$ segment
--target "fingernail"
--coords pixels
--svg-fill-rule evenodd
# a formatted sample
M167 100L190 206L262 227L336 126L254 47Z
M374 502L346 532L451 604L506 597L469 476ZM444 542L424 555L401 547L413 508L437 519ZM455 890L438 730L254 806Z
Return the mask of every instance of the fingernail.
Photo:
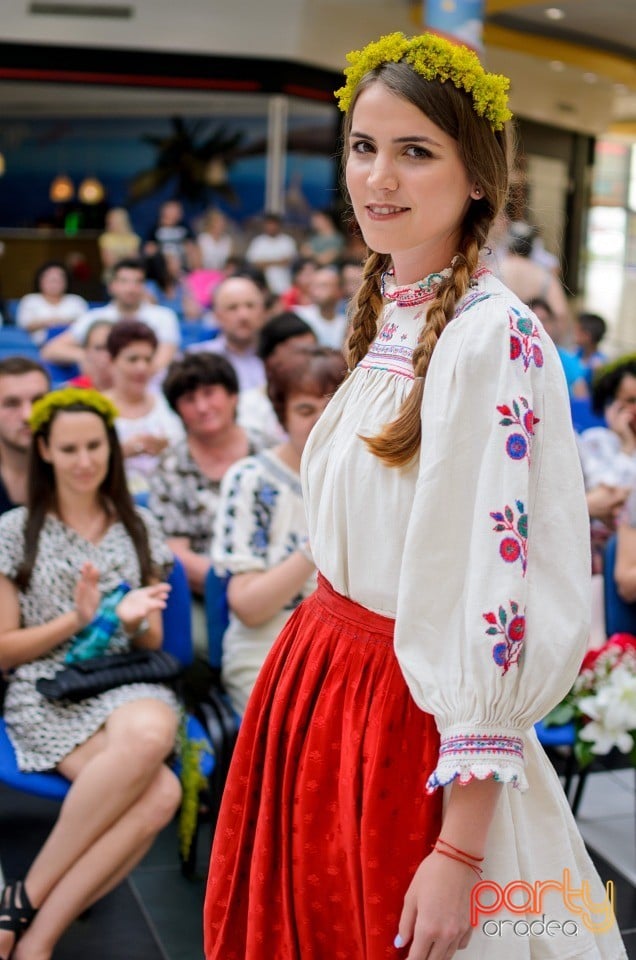
M404 940L398 932L394 940L394 948L399 949L405 946L405 942Z

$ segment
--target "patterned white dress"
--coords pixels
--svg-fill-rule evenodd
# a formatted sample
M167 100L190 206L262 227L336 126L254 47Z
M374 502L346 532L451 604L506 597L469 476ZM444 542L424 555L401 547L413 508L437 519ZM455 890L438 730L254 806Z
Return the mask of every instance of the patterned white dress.
M4 708L7 731L16 751L19 768L24 771L42 771L52 769L75 748L90 738L118 706L143 698L156 698L178 710L177 699L170 689L159 684L137 683L114 689L76 703L51 702L37 692L36 683L39 678L51 678L61 666L72 641L69 639L41 657L17 667L10 673ZM96 545L88 541L57 518L48 515L40 535L38 552L28 591L18 593L22 628L41 625L74 608L74 592L83 563L90 561L100 572L99 585L103 593L111 592L124 580L133 588L140 586L140 574L136 551L122 523L114 523ZM11 579L15 577L23 557L23 531L27 511L23 506L0 516L0 573ZM153 562L159 567L169 567L172 557L152 516L140 507L139 511L147 526ZM110 651L121 652L129 649L129 641L121 626L110 641Z

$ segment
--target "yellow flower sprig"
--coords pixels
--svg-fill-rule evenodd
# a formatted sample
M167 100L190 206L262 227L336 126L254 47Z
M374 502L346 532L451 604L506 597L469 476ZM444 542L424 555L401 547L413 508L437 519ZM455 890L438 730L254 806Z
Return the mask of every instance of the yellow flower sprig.
M29 423L32 432L35 433L50 421L55 412L68 408L76 404L81 404L91 409L104 418L108 426L112 426L119 412L112 401L96 390L92 389L75 387L67 387L54 390L34 402L31 412Z
M456 87L471 95L475 112L489 121L493 130L500 130L513 115L507 106L509 81L505 76L486 72L475 53L466 47L452 43L442 37L427 33L408 38L400 31L382 37L358 51L352 51L346 55L350 65L345 70L346 84L334 92L341 110L347 112L351 104L354 93L363 76L384 63L406 61L419 74L427 80L449 81Z

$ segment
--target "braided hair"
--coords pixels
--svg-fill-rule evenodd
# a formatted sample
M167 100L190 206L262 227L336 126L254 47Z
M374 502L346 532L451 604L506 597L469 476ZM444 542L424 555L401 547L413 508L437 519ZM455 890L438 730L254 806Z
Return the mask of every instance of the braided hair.
M495 133L487 121L475 113L470 97L452 84L421 78L406 62L384 64L370 72L359 84L344 124L344 158L345 164L354 107L359 94L372 83L381 82L393 93L416 106L434 123L457 142L460 157L470 179L481 187L481 197L471 202L463 221L458 249L452 261L450 274L440 282L413 355L414 384L394 420L384 426L376 436L363 438L371 452L390 466L404 466L417 455L421 441L421 406L427 372L436 345L447 323L451 321L457 305L467 291L492 225L504 205L508 187L509 139L506 129ZM377 334L377 327L383 304L381 289L382 274L391 266L390 256L370 251L364 266L362 283L351 307L351 331L348 342L349 369L353 369L364 357Z

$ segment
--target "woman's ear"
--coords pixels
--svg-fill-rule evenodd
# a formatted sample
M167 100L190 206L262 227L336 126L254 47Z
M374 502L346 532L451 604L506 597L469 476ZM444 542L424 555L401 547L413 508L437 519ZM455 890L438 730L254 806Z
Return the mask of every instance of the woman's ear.
M472 190L471 189L470 197L475 200L480 200L483 196L483 192L481 188L478 184L474 184Z
M39 455L46 463L51 463L51 459L48 445L42 436L39 436L36 441Z

